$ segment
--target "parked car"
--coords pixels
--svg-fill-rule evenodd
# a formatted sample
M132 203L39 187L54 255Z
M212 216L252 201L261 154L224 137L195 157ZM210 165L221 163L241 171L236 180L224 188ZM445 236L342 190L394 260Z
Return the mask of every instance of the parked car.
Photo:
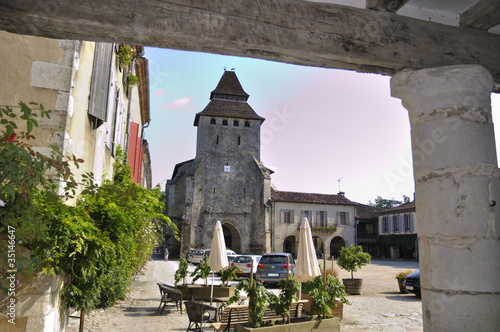
M194 253L197 250L190 250L186 253L185 257L188 263L192 262L191 261L191 257Z
M198 264L202 262L205 252L205 250L194 250L190 256L189 262L194 264Z
M295 263L293 258L290 253L270 253L262 255L255 274L255 279L264 283L278 283L282 279L286 277L288 269L290 274L294 274ZM287 268L287 256L289 264Z
M421 296L420 279L420 270L417 270L407 275L403 283L406 288L407 291L416 295L420 297Z
M191 263L196 264L198 264L202 263L204 256L209 256L210 254L210 249L206 249L202 250L198 250L193 254L191 259ZM232 258L237 256L237 255L233 250L227 249L226 252L227 252L228 260L231 260Z
M257 267L259 263L262 256L258 255L237 255L233 260L230 265L231 266L235 266L239 268L241 270L236 272L239 278L240 277L250 277L252 262L253 260L253 273L257 272Z

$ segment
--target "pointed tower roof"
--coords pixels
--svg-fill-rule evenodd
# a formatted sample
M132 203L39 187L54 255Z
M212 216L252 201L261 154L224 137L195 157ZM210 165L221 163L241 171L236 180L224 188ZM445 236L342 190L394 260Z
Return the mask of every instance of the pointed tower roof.
M224 71L223 75L216 88L211 92L210 99L213 99L215 94L229 95L238 96L242 96L245 98L244 101L247 101L249 96L243 89L234 71Z
M224 71L223 75L220 80L216 88L211 92L210 101L203 111L197 113L195 117L194 126L197 126L200 116L222 117L260 120L262 123L265 119L256 113L247 102L249 96L243 89L234 71Z

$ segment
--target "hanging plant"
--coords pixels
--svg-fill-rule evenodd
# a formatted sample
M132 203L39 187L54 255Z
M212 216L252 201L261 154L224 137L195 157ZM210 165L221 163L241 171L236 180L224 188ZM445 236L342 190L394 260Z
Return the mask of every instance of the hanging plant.
M121 66L121 67L125 67L131 64L133 60L137 55L135 48L134 48L129 45L124 44L120 44L118 52L118 59Z

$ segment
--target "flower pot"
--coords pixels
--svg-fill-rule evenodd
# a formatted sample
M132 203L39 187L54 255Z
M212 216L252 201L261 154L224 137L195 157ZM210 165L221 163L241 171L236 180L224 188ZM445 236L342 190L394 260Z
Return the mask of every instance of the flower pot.
M304 302L303 311L309 315L317 315L316 311L315 313L311 312L312 301L312 297L306 294L302 293L301 294L301 299L304 300L309 300L307 301L309 302L305 303ZM336 301L336 307L331 306L332 316L333 317L338 317L340 321L341 320L343 319L343 307L344 303L340 301Z
M350 279L343 279L343 283L345 287L345 292L350 295L361 295L362 281L362 279L354 279L348 278Z
M400 292L401 293L406 294L409 292L406 289L406 288L403 283L404 281L404 279L398 279L397 282L398 280L398 284Z
M235 324L234 329L235 332L252 332L250 331L259 332L301 332L306 331L329 332L336 332L340 331L340 321L338 317L330 318L319 320L311 316L307 316L309 317L292 318L290 324L280 325L266 326L255 328L248 327L246 324Z

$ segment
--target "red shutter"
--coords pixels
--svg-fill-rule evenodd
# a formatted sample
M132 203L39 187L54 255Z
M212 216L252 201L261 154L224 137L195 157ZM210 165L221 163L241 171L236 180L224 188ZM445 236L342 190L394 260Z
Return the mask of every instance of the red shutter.
M131 168L132 176L132 180L136 183L140 184L142 172L142 161L143 157L142 140L139 136L139 123L130 122L130 131L128 151L128 163Z

